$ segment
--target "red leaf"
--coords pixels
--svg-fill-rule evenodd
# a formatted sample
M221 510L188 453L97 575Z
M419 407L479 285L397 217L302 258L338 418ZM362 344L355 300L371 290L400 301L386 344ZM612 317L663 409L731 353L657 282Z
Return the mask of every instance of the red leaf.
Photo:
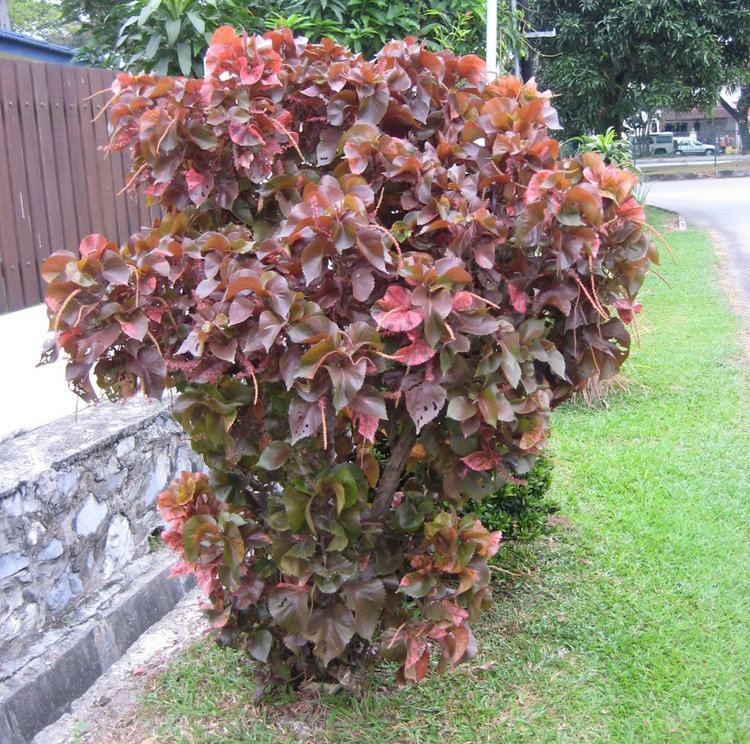
M131 338L141 341L143 340L148 330L149 324L147 316L141 312L137 312L129 317L127 320L119 319L120 324L124 333Z
M525 292L519 289L512 284L508 284L508 288L509 294L513 308L519 313L525 313L527 308L527 296Z
M635 316L641 312L643 306L638 302L632 302L626 299L618 299L613 303L618 315L624 324L629 324L633 321Z
M83 239L80 244L79 249L81 256L85 258L99 258L108 244L108 242L105 236L101 234L90 234Z
M461 461L471 469L480 472L494 469L498 462L498 457L494 454L482 451L478 451L462 458Z
M417 338L414 342L395 351L392 356L401 363L408 366L417 366L431 359L437 351L421 338Z

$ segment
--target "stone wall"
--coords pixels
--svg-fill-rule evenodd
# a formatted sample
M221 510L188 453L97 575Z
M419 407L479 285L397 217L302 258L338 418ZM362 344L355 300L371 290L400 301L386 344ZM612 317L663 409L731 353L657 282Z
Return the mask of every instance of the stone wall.
M124 404L102 404L0 444L0 673L0 679L14 672L14 663L35 641L56 628L75 624L77 615L95 613L99 599L106 601L132 578L126 568L151 549L149 538L162 524L155 507L156 496L180 469L196 470L203 466L164 405L138 399Z

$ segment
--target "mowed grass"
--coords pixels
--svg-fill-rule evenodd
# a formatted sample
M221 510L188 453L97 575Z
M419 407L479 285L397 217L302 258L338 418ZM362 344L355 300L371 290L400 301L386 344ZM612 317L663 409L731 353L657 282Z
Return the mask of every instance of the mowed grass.
M121 732L129 742L153 734L159 742L532 742L703 742L713 744L750 742L750 427L747 372L738 342L738 323L720 289L715 256L705 232L670 232L667 236L678 263L664 256L662 271L671 289L652 276L643 291L644 312L640 317L642 343L623 370L628 390L613 392L605 409L567 405L554 412L552 449L556 464L552 495L569 521L526 551L514 554L513 575L498 572L497 601L476 627L479 656L452 676L433 677L419 687L396 688L386 667L365 697L272 698L262 705L252 703L252 683L239 655L200 642L154 682L152 691ZM652 213L652 222L664 226L663 215Z

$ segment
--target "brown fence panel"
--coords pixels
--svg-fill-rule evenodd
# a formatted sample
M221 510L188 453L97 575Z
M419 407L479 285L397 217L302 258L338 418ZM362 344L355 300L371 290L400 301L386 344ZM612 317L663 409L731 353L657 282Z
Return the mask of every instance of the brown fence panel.
M39 273L39 261L57 249L76 250L81 237L91 232L101 232L121 242L151 219L149 210L132 196L118 195L129 171L129 158L119 152L105 158L102 148L108 141L106 114L93 121L106 95L90 97L110 85L114 77L113 71L0 58L0 313L24 308L43 301L43 285Z

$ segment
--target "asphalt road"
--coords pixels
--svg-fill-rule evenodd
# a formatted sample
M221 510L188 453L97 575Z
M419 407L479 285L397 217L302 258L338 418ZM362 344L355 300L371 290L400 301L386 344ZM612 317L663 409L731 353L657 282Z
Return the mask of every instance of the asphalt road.
M738 282L744 291L746 300L750 301L750 177L734 178L710 178L690 180L654 182L650 183L647 198L648 204L678 212L687 222L697 224L715 231L719 234L730 256L732 266L736 273Z

